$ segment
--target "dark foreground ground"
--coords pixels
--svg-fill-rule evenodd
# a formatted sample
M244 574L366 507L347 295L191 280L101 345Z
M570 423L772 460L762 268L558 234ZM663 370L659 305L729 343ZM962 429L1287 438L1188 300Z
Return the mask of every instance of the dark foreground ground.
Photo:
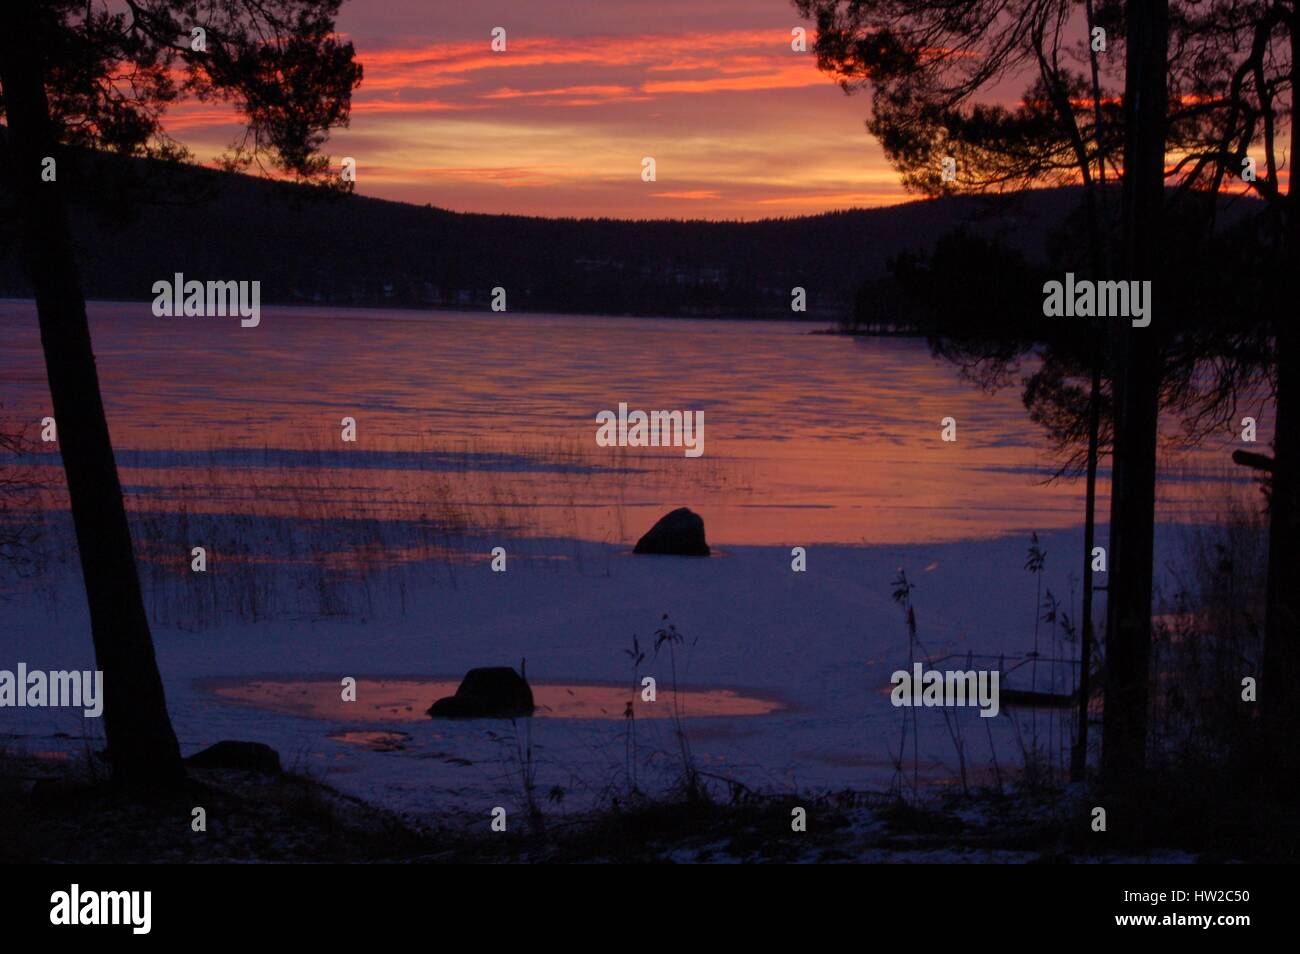
M1163 800L1159 811L1128 810L1112 802L1108 833L1092 831L1091 807L1098 799L1080 788L1008 793L938 794L915 806L881 793L845 792L816 796L761 796L735 790L704 800L638 800L585 815L546 815L535 826L512 814L507 832L492 832L489 817L429 824L398 816L338 792L316 780L291 773L265 774L227 769L191 769L188 787L168 795L139 796L119 791L81 765L0 754L0 863L294 862L742 862L925 862L1022 863L1296 861L1295 814L1272 818L1267 810L1210 814ZM207 832L193 832L190 825L194 806L207 810ZM794 808L807 810L807 831L794 832L791 824ZM1115 815L1142 820L1126 835L1116 831Z

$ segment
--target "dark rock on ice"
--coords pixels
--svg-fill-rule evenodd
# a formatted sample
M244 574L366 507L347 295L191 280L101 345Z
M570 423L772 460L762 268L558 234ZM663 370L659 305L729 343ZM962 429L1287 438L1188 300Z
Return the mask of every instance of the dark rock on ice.
M533 696L528 682L511 667L483 667L470 670L463 679L454 696L439 699L427 710L427 714L436 718L509 718L532 716L534 709Z
M198 768L217 768L247 770L267 774L278 774L281 770L279 755L273 748L262 743L242 741L223 740L205 749L185 760L188 765Z
M634 550L635 554L650 554L700 556L710 556L710 550L706 541L703 518L686 508L679 508L663 516L638 542Z

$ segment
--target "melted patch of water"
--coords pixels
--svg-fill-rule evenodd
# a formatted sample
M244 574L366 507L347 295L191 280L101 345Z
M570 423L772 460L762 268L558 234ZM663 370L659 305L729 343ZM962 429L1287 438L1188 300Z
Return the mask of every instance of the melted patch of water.
M460 681L441 679L357 679L356 702L343 701L339 681L306 677L225 681L208 687L223 700L256 707L281 714L353 723L376 722L430 722L426 711L435 700L455 694ZM628 704L635 699L635 718L670 718L673 713L674 697L671 690L660 691L656 703L645 702L628 686L575 683L536 683L532 687L538 718L602 720L626 718ZM762 716L782 711L788 707L770 696L719 688L681 690L678 702L686 718L719 716L734 717ZM372 745L375 733L359 732L344 741Z

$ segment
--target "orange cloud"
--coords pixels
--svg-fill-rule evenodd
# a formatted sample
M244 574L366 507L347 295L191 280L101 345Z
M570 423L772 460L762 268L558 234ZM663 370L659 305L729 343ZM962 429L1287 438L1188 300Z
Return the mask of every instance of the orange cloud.
M589 95L598 96L602 95L609 96L623 95L633 91L630 86L576 86L552 89L529 90L529 91L505 88L486 94L484 98L492 99L497 98L510 98L552 96Z
M680 93L691 93L700 94L724 91L752 91L825 85L834 81L803 63L765 72L739 76L728 75L696 79L650 82L643 85L644 91L651 94Z
M651 193L652 197L688 200L702 200L719 198L720 193L716 190L689 190L691 191L667 192L659 192Z
M791 206L827 208L838 208L886 205L901 202L910 201L916 197L903 193L898 187L879 191L871 191L806 193L754 199L755 203L762 206Z
M483 104L450 102L443 100L424 99L420 100L360 100L352 102L352 112L367 113L413 113L472 110L486 108Z
M766 30L739 30L709 33L577 37L573 36L527 37L509 40L506 52L491 52L486 41L439 44L416 48L360 50L359 57L365 69L364 89L420 88L465 81L464 75L482 71L519 70L540 67L590 65L606 69L639 66L651 71L671 63L689 63L692 69L711 68L721 73L738 68L736 60L745 50L745 68L762 68L762 57L753 55L755 49L770 49L773 55L800 56L790 51L788 34ZM810 57L803 56L805 69L817 72ZM700 54L714 54L708 60Z

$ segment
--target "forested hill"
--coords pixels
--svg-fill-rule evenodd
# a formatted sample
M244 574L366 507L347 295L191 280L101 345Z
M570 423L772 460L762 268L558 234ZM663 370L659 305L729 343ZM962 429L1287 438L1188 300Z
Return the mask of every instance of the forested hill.
M1035 258L1047 231L1075 205L1078 193L1069 189L1030 192L1015 198L956 198L757 222L666 220L555 219L462 213L359 196L324 197L266 180L191 166L98 158L81 168L60 168L61 180L74 192L74 226L87 298L150 300L152 283L181 271L188 279L261 280L262 302L401 307L486 307L495 286L505 287L510 311L661 315L790 316L791 288L801 285L807 292L809 319L838 319L851 310L854 292L864 281L885 277L889 260L905 249L923 249L958 226L998 235ZM29 296L10 238L0 242L0 296Z

